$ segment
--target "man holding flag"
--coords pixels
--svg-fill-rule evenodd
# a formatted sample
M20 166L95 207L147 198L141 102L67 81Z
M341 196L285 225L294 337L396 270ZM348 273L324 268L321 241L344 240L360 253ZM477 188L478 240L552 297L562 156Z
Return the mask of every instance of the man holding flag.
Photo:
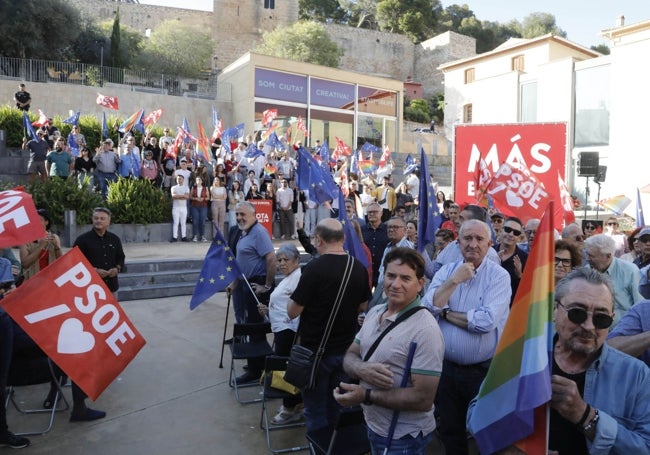
M40 128L35 135L36 137L30 140L26 137L23 138L22 146L22 150L29 150L29 160L27 170L29 177L29 182L32 183L38 175L42 181L47 180L47 172L45 162L47 154L49 150L49 144L45 138L45 132Z

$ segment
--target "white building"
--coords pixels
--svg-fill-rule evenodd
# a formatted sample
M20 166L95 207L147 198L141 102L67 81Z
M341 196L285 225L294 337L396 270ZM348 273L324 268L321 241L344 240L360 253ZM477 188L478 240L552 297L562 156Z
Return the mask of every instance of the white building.
M619 26L602 32L610 39L611 55L605 56L570 41L550 34L533 39L512 39L490 52L439 66L445 76L445 133L454 141L454 126L461 124L479 124L561 122L567 122L567 175L571 191L584 201L587 178L578 177L578 159L582 151L599 152L599 166L606 166L606 178L601 188L600 199L624 194L634 201L637 188L650 184L650 154L645 135L649 128L645 111L650 102L647 78L649 65L645 57L650 51L650 20L629 26ZM598 187L590 178L589 204L597 199ZM634 203L625 212L634 215Z

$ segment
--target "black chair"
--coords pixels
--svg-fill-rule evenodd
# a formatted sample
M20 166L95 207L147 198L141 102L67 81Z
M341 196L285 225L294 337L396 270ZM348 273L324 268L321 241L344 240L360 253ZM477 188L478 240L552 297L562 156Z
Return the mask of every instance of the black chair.
M239 389L261 385L256 382L237 385L236 378L235 361L262 358L267 356L273 354L273 350L266 337L271 333L271 327L269 322L263 323L234 324L232 341L230 345L231 355L231 365L229 379L230 386L234 388L237 401L242 404L248 404L262 401L262 398L245 399L241 398Z
M14 356L9 372L7 384L7 398L4 404L7 409L10 401L17 411L24 414L49 414L49 421L47 425L44 429L32 430L20 432L16 432L17 435L41 435L46 433L51 430L57 412L67 411L70 408L61 388L66 379L62 372L56 367L50 359L46 357L24 358L18 358ZM51 403L52 408L45 408L41 407L33 409L25 409L21 408L16 398L17 388L25 386L40 385L38 384L56 385L56 391Z
M262 407L260 421L260 426L266 433L267 445L270 451L275 454L291 452L295 452L309 449L308 445L276 449L272 448L271 436L271 432L285 429L305 426L304 421L282 424L271 424L268 403L269 400L286 398L296 396L288 392L271 387L272 371L286 371L287 365L288 357L270 355L265 358L265 362L262 401Z
M342 409L336 424L333 428L329 427L322 428L306 434L309 444L312 455L360 455L370 453L371 449L367 433L367 429L362 409L358 407Z

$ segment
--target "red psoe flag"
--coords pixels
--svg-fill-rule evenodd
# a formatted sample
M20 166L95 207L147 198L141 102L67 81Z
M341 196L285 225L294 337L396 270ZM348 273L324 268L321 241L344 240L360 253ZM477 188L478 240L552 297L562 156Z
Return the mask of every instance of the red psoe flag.
M25 244L38 239L46 237L47 233L43 227L38 214L31 195L22 191L12 190L0 192L0 248L14 247L20 245Z
M74 248L49 266L42 270L1 301L1 305L6 311L37 344L91 399L95 400L126 367L146 343L144 339L128 318L95 270L78 248Z
M151 112L147 115L143 117L142 122L145 126L150 126L158 122L158 121L164 112L164 108L160 108Z
M262 117L262 123L264 127L267 127L271 125L272 121L276 118L278 114L278 110L276 109L268 109L263 112Z
M117 97L105 96L99 93L97 93L96 105L97 104L107 108L115 110L118 110L118 101Z

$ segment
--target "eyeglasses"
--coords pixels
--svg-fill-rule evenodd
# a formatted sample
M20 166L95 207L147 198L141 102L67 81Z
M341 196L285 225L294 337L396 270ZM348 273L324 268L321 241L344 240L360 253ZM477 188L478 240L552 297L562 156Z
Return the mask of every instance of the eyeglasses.
M637 239L636 240L642 243L649 243L650 241L650 236L643 236Z
M387 229L390 230L394 230L404 228L404 226L400 225L387 225Z
M618 223L614 222L608 222L607 225L610 226L618 226Z
M380 211L376 211L374 210L372 211L367 211L367 214L376 214L380 213Z
M596 227L592 225L586 225L585 228L585 230L592 230L596 229Z
M605 329L610 327L613 322L613 317L610 315L605 313L591 312L579 307L575 307L567 308L560 302L556 300L556 302L561 308L567 312L568 319L573 323L579 325L586 321L589 313L592 313L592 320L593 324L596 329Z
M524 231L525 233L528 237L533 236L536 234L536 230L526 230Z
M522 232L522 231L511 228L512 227L505 226L503 229L505 233L512 233L516 236L520 236Z
M556 266L561 264L562 266L566 267L570 267L571 265L571 259L569 258L564 258L554 257L554 262Z

